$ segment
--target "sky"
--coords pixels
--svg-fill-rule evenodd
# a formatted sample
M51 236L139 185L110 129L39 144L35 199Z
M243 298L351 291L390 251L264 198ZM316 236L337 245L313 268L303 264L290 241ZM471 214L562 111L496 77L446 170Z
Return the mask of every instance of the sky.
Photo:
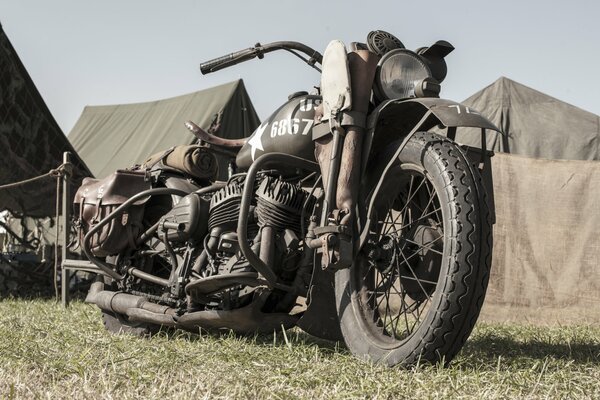
M593 113L600 115L600 0L547 1L528 0L476 1L314 1L209 1L187 0L168 1L148 0L0 0L0 22L53 115L67 135L85 106L151 101L184 94L242 78L261 119L267 118L294 91L309 90L319 82L319 73L286 52L269 53L263 60L254 60L205 76L198 71L201 62L256 44L282 40L300 41L322 52L330 40L364 41L369 31L379 29L393 33L411 50L445 39L457 49L447 57L448 75L442 86L441 97L461 101L504 76Z

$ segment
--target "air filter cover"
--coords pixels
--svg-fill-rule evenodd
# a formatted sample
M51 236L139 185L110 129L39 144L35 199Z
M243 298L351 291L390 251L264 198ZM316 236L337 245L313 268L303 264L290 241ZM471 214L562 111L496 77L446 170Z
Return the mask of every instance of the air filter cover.
M405 47L401 41L393 35L387 32L379 30L369 32L367 39L367 46L369 50L381 56L382 56L391 51L397 49L404 49Z

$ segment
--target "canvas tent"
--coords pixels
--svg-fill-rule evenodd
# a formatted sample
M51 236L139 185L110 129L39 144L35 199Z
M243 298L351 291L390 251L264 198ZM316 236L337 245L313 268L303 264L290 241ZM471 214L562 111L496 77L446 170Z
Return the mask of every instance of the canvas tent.
M579 160L600 160L600 117L509 79L502 77L465 100L463 104L481 112L504 132L504 136L495 132L487 132L487 148L491 150L537 158ZM480 143L480 135L478 130L468 129L458 129L457 141L478 147Z
M82 178L90 175L89 170L77 155L51 114L0 24L0 147L2 151L0 158L0 186L24 180L44 174L60 165L63 159L63 152L68 151L72 153L72 162L74 166L74 174L72 182L72 191L79 186ZM47 217L55 214L56 185L53 179L48 178L33 183L0 191L0 211L9 210L15 214L33 217Z
M52 169L59 167L63 161L63 151L71 152L72 173L70 203L83 178L92 174L76 153L51 114L32 80L0 25L0 147L2 151L0 158L0 212L1 228L7 231L0 236L0 297L9 294L16 296L48 295L52 292L54 253L51 246L56 244L56 228L55 219L57 195L56 178L47 177L22 185L17 183L47 174ZM7 210L11 213L14 217L7 217Z
M228 138L239 138L249 136L260 122L241 79L220 86L176 97L150 102L120 105L94 106L87 106L69 135L69 139L96 177L104 177L120 168L126 168L146 160L148 156L176 145L193 143L196 139L184 126L185 120L192 120L205 130L214 125L219 125L216 135ZM221 179L227 176L227 162L221 158L219 162Z
M488 132L487 147L495 151L490 163L496 220L494 228L494 247L491 278L482 316L487 321L513 321L552 324L600 322L600 209L600 140L599 117L506 78L500 79L462 102L482 113L503 130L505 135ZM480 131L459 128L456 141L476 147L480 146Z

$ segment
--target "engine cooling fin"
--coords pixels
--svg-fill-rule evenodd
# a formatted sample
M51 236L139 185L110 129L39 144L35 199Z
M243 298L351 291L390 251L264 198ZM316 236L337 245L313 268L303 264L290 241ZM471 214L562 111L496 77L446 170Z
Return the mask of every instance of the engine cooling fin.
M256 211L260 226L270 226L278 230L289 228L293 230L300 236L301 216L302 210L309 194L301 188L273 177L266 177L261 183L256 193L257 197L257 204Z
M208 223L209 231L218 226L229 225L236 226L238 218L242 195L242 186L236 183L227 185L215 193L211 199L210 206L210 214Z

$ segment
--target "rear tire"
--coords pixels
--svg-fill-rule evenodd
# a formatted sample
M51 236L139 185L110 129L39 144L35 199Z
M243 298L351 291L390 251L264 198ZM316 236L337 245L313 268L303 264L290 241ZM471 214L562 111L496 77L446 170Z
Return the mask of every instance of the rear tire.
M347 347L356 355L369 361L390 366L398 365L409 366L424 362L448 364L459 351L470 334L480 312L488 283L492 249L491 220L479 171L474 168L457 145L446 138L430 133L419 132L411 138L390 170L376 200L374 223L371 227L370 244L365 245L350 268L336 272L335 281L336 303L342 331ZM385 159L389 160L399 146L398 142L389 145Z
M107 331L113 334L128 334L140 337L148 337L154 335L160 330L160 326L146 323L136 322L127 320L125 316L107 311L101 310L103 323L104 326Z

